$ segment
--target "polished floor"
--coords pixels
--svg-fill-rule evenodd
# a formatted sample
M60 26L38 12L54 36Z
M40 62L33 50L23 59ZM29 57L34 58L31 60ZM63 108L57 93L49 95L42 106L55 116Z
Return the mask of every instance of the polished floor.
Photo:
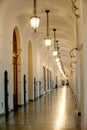
M76 107L73 95L72 94L71 89L68 87L64 86L57 89L57 90L55 89L37 100L33 102L31 102L24 107L18 109L18 111L14 113L15 112L11 112L7 118L3 117L0 117L0 130L80 130L80 118L76 113Z

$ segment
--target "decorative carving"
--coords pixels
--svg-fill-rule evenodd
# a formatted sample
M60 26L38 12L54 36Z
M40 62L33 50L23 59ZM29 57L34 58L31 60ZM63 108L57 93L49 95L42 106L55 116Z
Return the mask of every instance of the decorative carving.
M76 17L77 18L81 17L80 16L77 12L79 9L76 4L76 1L78 0L71 0L72 4L72 10L74 14Z

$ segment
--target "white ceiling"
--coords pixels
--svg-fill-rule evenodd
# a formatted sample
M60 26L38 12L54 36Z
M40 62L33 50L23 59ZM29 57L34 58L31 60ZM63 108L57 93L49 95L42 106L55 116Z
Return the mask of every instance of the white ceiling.
M37 15L41 17L41 20L39 28L37 30L36 38L35 38L38 42L38 44L40 47L43 52L44 50L44 55L48 55L47 56L52 63L55 64L55 61L52 55L53 45L53 40L54 36L53 32L53 28L55 28L57 29L56 34L56 38L59 42L60 51L61 57L64 67L66 73L69 73L70 65L70 63L71 59L69 54L70 50L74 47L75 43L75 38L74 16L72 10L72 5L71 0L37 0ZM23 19L23 18L27 20L33 15L33 0L0 0L0 4L2 4L2 8L4 13L7 13L8 17L8 19L12 19L12 15L14 20L15 17L18 17ZM45 10L48 10L46 9L50 10L49 17L49 30L50 36L52 39L52 44L48 51L44 44L44 39L46 36L46 15ZM31 30L31 36L33 36L33 28L32 30L29 24L29 30Z

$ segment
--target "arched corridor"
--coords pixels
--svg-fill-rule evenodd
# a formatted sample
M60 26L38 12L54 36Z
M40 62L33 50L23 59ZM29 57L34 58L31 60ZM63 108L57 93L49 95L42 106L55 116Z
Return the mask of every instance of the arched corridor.
M53 129L80 129L80 125L82 130L87 130L87 0L0 0L0 122L0 126L3 129L9 130L12 126L16 127L18 122L18 127L28 127L33 130L36 124L36 129L41 129L38 127L43 127L44 130L47 125ZM4 116L9 117L5 119L4 120ZM79 118L81 118L80 122L78 123ZM67 85L69 87L63 87ZM70 96L66 96L69 94ZM14 114L14 110L16 111Z
M54 90L47 93L47 94L42 97L38 99L33 102L31 102L25 106L21 108L19 108L17 112L11 112L8 117L4 118L5 117L0 118L0 130L19 130L17 129L24 130L44 130L49 130L47 129L54 130L80 130L80 116L77 115L76 110L76 106L74 96L73 96L71 88L66 86L61 86L63 87L59 87L56 91L56 89L52 89Z

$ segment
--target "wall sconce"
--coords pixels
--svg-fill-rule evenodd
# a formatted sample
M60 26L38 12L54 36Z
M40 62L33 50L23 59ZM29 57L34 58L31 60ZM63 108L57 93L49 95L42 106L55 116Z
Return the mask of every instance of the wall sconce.
M31 16L30 21L31 27L35 28L34 29L34 32L36 32L36 30L39 26L40 21L40 17L36 16L36 0L34 0L34 16Z
M54 33L54 48L53 52L52 52L54 57L56 57L58 52L57 53L57 48L55 40L56 39L55 35L56 29L53 29Z
M50 11L49 10L45 10L45 11L47 15L47 36L44 41L46 46L49 48L49 47L51 44L51 38L49 38L49 23L48 14Z

